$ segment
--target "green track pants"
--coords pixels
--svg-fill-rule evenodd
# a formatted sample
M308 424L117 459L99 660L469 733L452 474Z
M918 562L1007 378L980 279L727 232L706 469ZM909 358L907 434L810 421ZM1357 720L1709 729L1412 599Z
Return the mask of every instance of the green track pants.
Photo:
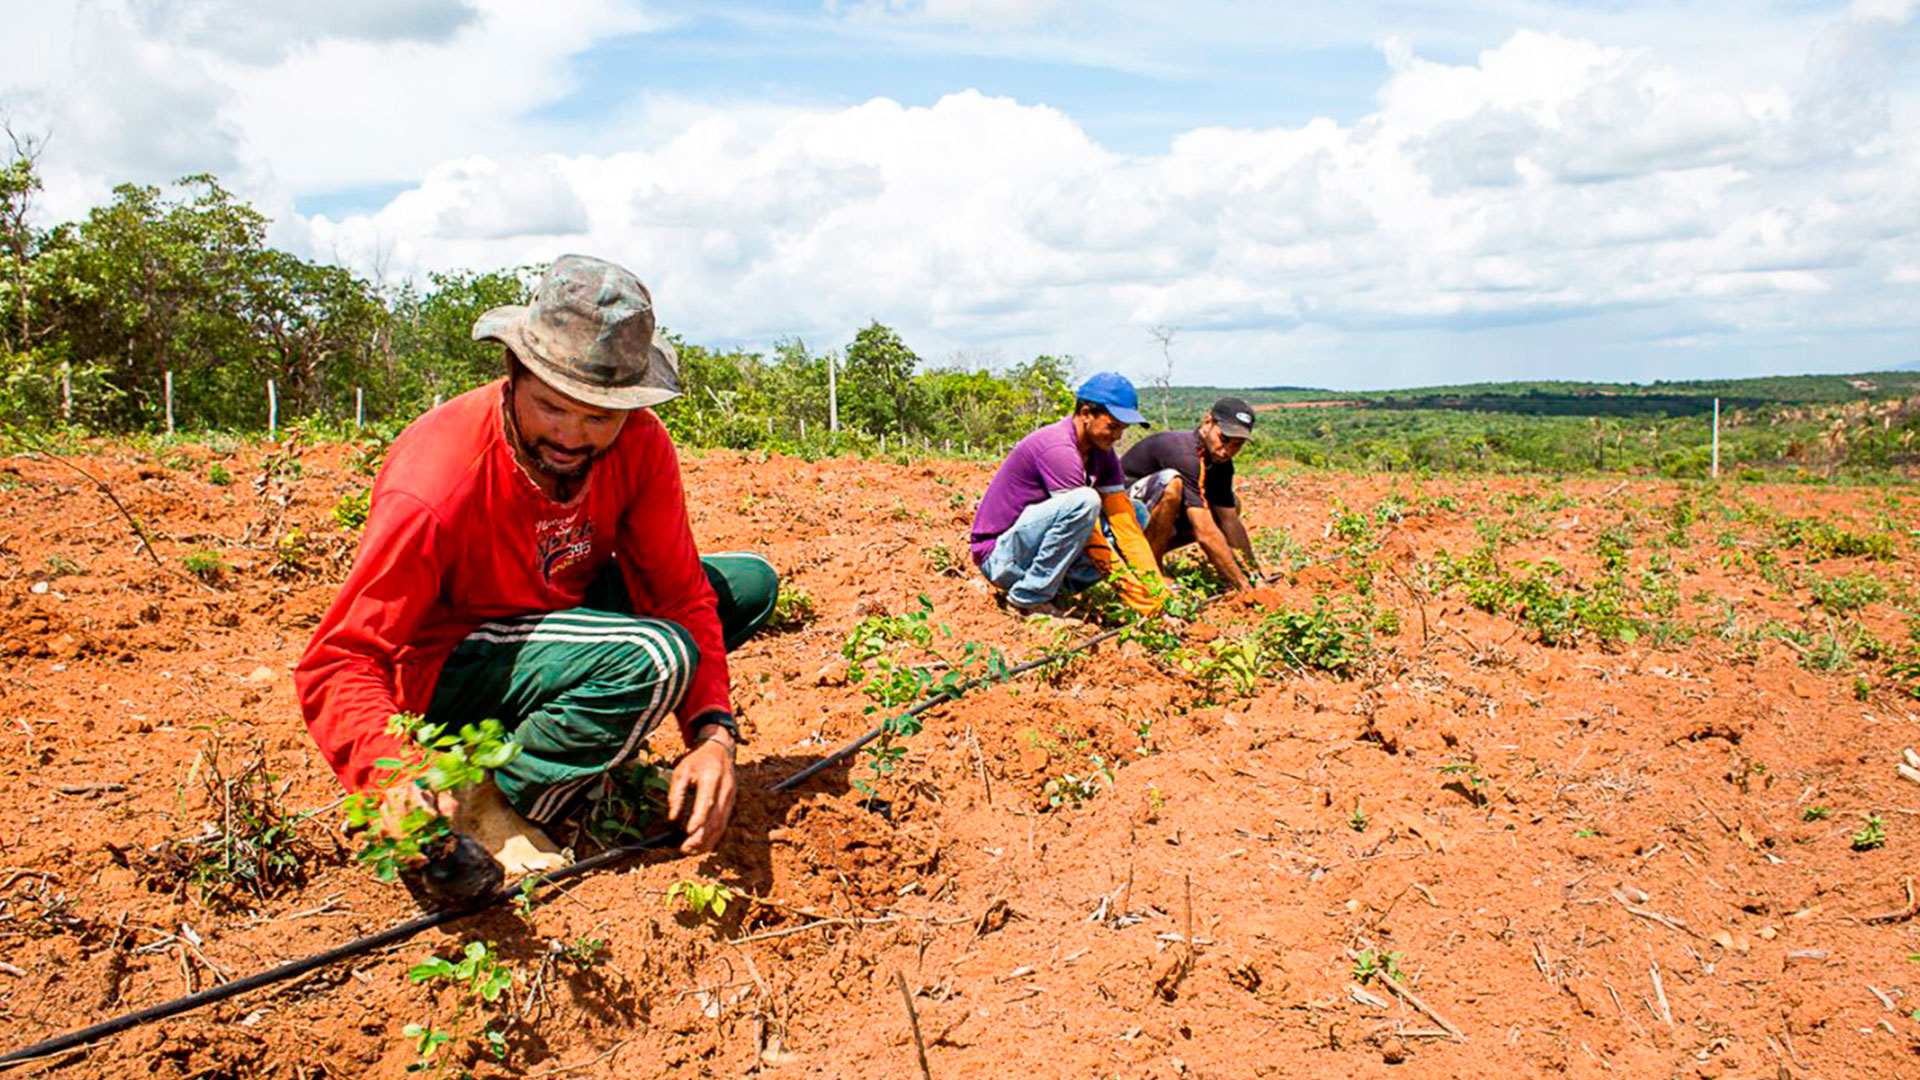
M687 630L666 620L633 615L620 575L611 564L590 589L581 608L532 614L485 624L457 645L441 672L426 719L458 725L497 717L522 751L493 777L512 805L531 820L544 824L562 817L575 796L610 769L630 760L647 735L683 701L700 656ZM753 635L771 616L778 591L777 573L763 557L746 553L720 553L701 559L716 596L725 646L730 652Z

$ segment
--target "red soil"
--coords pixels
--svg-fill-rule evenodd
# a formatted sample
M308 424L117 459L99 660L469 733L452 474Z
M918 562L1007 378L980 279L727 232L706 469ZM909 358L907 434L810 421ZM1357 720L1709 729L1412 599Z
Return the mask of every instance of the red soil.
M865 810L844 767L780 797L760 790L867 727L863 697L836 677L840 641L864 613L909 611L923 593L955 634L1025 657L1055 641L1055 631L1001 616L964 562L965 524L988 470L959 462L902 466L710 454L685 461L703 548L761 550L818 605L813 627L751 642L734 659L735 697L748 730L741 809L720 853L702 860L659 858L588 877L521 920L505 912L26 1069L87 1076L400 1077L415 1058L401 1026L452 1016L453 996L405 981L414 962L485 938L518 963L509 1064L474 1060L475 1075L902 1077L918 1070L895 973L905 975L935 1076L1899 1077L1920 1074L1913 860L1920 849L1920 789L1895 776L1901 747L1919 742L1912 705L1879 673L1857 701L1852 671L1809 671L1789 643L1738 640L1765 620L1824 628L1805 580L1860 569L1910 595L1912 498L1871 490L1742 488L1752 502L1865 530L1890 517L1903 561L1831 560L1807 570L1798 549L1776 552L1796 582L1769 583L1752 567L1765 533L1706 513L1672 552L1690 645L1555 648L1422 582L1421 564L1475 547L1475 523L1505 514L1528 527L1517 552L1591 574L1598 532L1632 516L1646 537L1678 489L1655 482L1253 476L1242 480L1248 520L1328 557L1334 504L1364 509L1383 496L1453 496L1458 506L1406 518L1387 537L1375 586L1401 623L1362 678L1292 675L1222 705L1136 644L1103 646L1062 672L981 691L931 713L899 774L882 784L892 819ZM379 930L413 912L404 891L378 884L344 858L336 808L301 827L313 850L305 885L234 913L142 883L145 849L221 821L201 790L210 752L229 769L261 747L295 808L325 808L340 795L301 729L288 675L352 550L329 510L364 481L338 446L300 457L189 448L168 464L116 447L82 458L153 531L168 572L156 570L105 497L55 461L0 459L0 805L0 1016L8 1049ZM1207 614L1208 633L1241 633L1270 610L1352 590L1351 572L1333 560ZM770 903L736 900L719 925L668 908L667 886L689 876L719 880ZM1079 807L1048 808L1044 786L1094 753L1115 766L1115 780ZM563 976L540 957L582 933L612 943L604 966ZM1361 950L1398 953L1409 999L1352 977ZM229 570L211 587L172 572L195 550L216 552ZM1882 600L1861 619L1882 642L1905 640L1899 614ZM1513 492L1570 496L1571 505L1508 515ZM279 567L274 548L297 530L308 569ZM1884 847L1851 850L1867 813L1884 820ZM216 488L203 479L217 458L240 482Z

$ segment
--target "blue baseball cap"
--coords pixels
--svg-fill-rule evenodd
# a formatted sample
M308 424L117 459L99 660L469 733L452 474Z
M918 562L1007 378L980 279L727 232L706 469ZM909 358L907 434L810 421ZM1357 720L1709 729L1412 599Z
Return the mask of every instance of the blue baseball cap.
M1102 371L1091 376L1076 391L1076 399L1098 405L1123 423L1145 425L1148 421L1138 409L1138 395L1132 383L1121 374Z

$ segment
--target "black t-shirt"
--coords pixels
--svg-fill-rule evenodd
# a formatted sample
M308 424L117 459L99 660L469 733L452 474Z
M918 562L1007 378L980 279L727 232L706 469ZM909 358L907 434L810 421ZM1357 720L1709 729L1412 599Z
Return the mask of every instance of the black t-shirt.
M1121 464L1129 484L1160 470L1171 468L1181 475L1183 482L1183 507L1190 509L1206 506L1233 507L1237 505L1233 490L1234 465L1232 461L1206 463L1203 489L1201 473L1202 442L1198 430L1158 432L1139 441L1123 455ZM1191 526L1186 515L1182 513L1176 522L1176 536L1191 536Z

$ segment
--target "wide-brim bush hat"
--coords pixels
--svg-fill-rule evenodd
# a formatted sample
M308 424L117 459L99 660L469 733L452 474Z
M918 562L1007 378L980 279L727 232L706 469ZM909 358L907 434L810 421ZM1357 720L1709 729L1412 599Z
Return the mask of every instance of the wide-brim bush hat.
M676 351L659 335L649 292L633 273L599 258L568 254L555 260L537 287L529 304L496 307L483 314L472 327L473 340L494 340L506 346L543 383L572 399L600 408L627 410L657 405L680 395Z

